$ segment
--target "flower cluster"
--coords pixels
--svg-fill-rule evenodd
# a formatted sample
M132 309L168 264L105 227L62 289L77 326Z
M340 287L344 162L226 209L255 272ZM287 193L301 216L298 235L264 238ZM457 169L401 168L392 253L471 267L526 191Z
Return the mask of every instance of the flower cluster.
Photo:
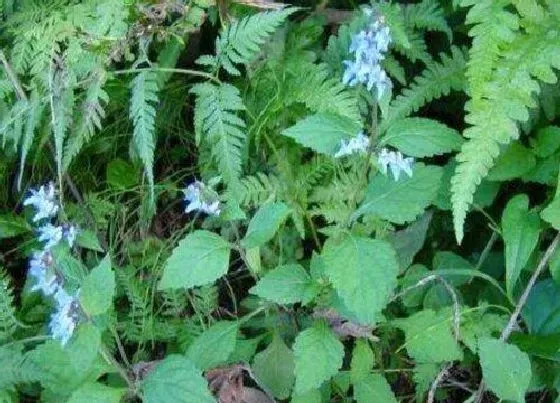
M36 281L30 290L39 291L48 297L53 296L57 310L51 316L49 327L52 337L65 345L71 337L77 324L78 302L77 296L71 296L63 288L63 279L58 276L54 270L51 249L57 245L64 239L71 248L74 244L77 231L75 227L68 224L54 225L49 220L37 228L38 240L43 243L43 250L35 252L30 260L28 274ZM34 222L54 219L59 210L54 184L52 182L47 185L42 186L37 190L31 190L30 194L24 201L24 206L32 206L35 211Z
M412 168L414 161L414 159L410 157L404 157L401 152L390 151L384 147L378 155L378 163L382 172L386 175L389 167L394 177L397 182L402 171L410 177L412 177Z
M384 58L391 40L390 35L389 28L384 22L382 18L376 18L366 29L361 31L353 36L349 50L354 56L354 60L344 61L346 69L343 76L343 84L353 86L364 83L369 91L376 89L377 98L380 99L387 90L391 86L391 82L386 73L381 66L380 63ZM369 9L363 10L369 17L374 13Z
M184 196L184 200L188 203L184 211L187 213L197 210L210 215L217 216L219 215L221 211L218 196L213 190L209 188L203 183L199 181L196 181L183 190Z
M362 131L354 137L348 140L341 140L341 144L339 149L334 156L338 158L356 153L366 153L369 146L369 139Z

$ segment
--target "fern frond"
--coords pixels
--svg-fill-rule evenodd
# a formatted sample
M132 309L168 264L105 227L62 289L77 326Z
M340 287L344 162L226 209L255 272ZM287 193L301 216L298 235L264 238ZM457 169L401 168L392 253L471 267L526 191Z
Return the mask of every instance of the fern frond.
M277 177L272 175L266 175L263 173L258 173L253 176L248 176L241 179L237 191L237 200L242 206L249 207L259 207L267 201L270 200L275 200L281 191L281 184Z
M409 46L405 47L397 43L395 43L394 49L409 60L414 63L421 60L424 64L428 64L431 60L431 56L428 52L427 45L423 36L419 32L410 30L407 34L408 42Z
M408 5L404 8L405 19L408 25L420 29L430 31L438 31L446 34L450 42L452 41L452 32L448 24L443 11L437 2L433 0L423 0L422 2Z
M153 71L143 71L134 78L131 84L131 97L129 115L134 124L133 137L133 142L140 159L144 166L144 170L150 189L151 199L153 202L154 194L154 176L153 172L155 141L155 118L156 112L155 105L158 101L157 74Z
M481 76L488 76L488 71L472 66L476 71L469 74L470 78L476 77L471 84L471 99L466 106L468 113L465 119L471 126L462 133L468 139L457 158L459 164L451 183L455 233L459 243L463 237L463 226L469 206L472 202L475 189L491 168L500 151L500 145L506 144L519 137L518 123L529 120L529 109L538 106L533 96L540 92L539 80L548 83L558 80L552 68L560 69L560 32L558 21L549 13L542 13L548 17L530 27L524 21L525 32L519 32L507 48L500 50L500 57L496 60L492 59L492 63L495 67L491 72L487 83L478 82ZM487 34L485 30L476 34Z
M512 42L519 27L519 20L517 15L505 9L510 5L510 0L464 0L461 5L466 6L473 5L466 17L467 24L475 24L469 32L469 36L473 37L472 44L470 48L466 74L469 84L468 92L472 99L480 99L483 95L484 87L491 77L496 63L499 59L501 50Z
M213 157L217 161L218 169L225 182L230 185L238 182L242 169L242 149L246 144L245 122L235 114L237 112L245 109L237 88L229 84L224 83L219 85L215 85L207 82L194 86L190 91L197 95L195 107L195 127L198 144L203 139L210 145Z
M10 337L20 325L18 320L17 320L13 294L10 284L9 278L6 272L2 269L0 269L0 341L4 341L10 338Z
M20 189L27 155L32 145L34 139L35 131L41 120L43 109L43 104L37 91L33 91L30 98L27 102L28 106L24 132L23 131L20 148L20 158L17 185L18 190Z
M109 98L103 87L105 81L104 74L99 74L94 79L86 92L85 98L82 102L77 118L77 122L72 131L72 135L69 137L65 147L63 162L63 171L67 170L74 157L79 153L82 148L91 138L94 134L96 129L101 130L101 121L105 116L103 105L109 103Z
M320 156L316 156L309 162L300 167L296 180L296 188L306 192L318 184L320 181L333 172L335 166L331 158Z
M216 62L232 75L240 75L239 70L233 65L238 64L247 64L254 60L258 54L261 46L268 38L284 21L289 15L296 11L296 8L285 8L287 9L260 13L246 17L234 22L225 29L216 41Z
M392 101L389 107L387 117L382 124L382 130L387 127L389 123L397 119L405 117L416 111L429 102L433 100L449 94L452 91L459 91L464 89L466 84L465 79L466 58L465 51L456 47L452 47L450 56L444 53L440 53L440 62L429 62L426 69L406 88Z
M287 106L297 102L305 104L311 111L319 113L331 113L346 116L357 121L361 120L355 91L350 90L342 84L340 80L329 75L328 67L324 64L302 63L300 60L290 65L288 71L289 77L286 83L288 87L285 95L286 99L285 104Z

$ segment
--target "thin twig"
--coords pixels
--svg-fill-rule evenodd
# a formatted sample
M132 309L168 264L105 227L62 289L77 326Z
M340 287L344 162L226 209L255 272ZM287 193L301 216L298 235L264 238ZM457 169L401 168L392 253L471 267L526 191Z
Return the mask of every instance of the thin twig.
M0 60L7 75L13 86L17 96L19 100L27 101L27 97L16 75L10 65L3 51L0 48Z
M448 363L441 370L433 381L428 394L427 403L433 403L435 398L435 394L439 384L447 374L449 370L452 366L452 364Z
M517 325L517 322L522 310L526 303L531 291L540 275L550 260L560 241L560 233L558 233L545 252L542 258L539 262L535 271L531 277L512 314L506 326L503 330L500 336L500 341L506 342L509 337ZM474 397L474 403L480 403L482 400L486 386L483 378Z

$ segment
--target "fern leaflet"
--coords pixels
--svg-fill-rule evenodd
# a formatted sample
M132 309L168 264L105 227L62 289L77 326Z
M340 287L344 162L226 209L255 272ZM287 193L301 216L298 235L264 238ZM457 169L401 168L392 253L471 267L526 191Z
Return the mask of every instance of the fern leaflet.
M156 112L155 105L158 101L157 90L157 73L150 71L143 71L136 76L131 84L131 91L132 91L129 114L134 124L133 137L135 148L144 166L144 170L147 178L150 189L151 198L152 202L154 198L154 177L153 172L155 140L155 118Z
M20 325L16 317L13 294L11 289L8 276L4 271L0 269L0 341L7 340Z

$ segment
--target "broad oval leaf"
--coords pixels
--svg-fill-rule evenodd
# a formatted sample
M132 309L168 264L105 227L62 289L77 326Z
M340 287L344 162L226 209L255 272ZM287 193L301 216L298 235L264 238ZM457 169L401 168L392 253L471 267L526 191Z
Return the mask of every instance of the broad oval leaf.
M395 252L389 243L384 241L358 237L349 234L338 240L329 239L325 244L321 255L326 274L346 306L362 324L375 324L389 300L392 293L397 284L398 267Z
M188 359L179 355L169 355L154 368L148 375L141 386L145 403L215 403L215 400L209 392L206 381L203 377L200 370Z
M479 348L480 362L484 379L489 389L497 395L501 400L509 400L517 402L525 402L525 395L529 386L532 377L531 364L527 354L519 350L516 346L508 344L499 340L490 338L483 338L478 341Z
M253 287L249 291L253 294L257 295L262 298L272 301L279 304L293 304L298 302L307 301L314 296L314 283L309 275L301 265L295 264L290 264L277 267L268 273Z
M354 214L352 218L356 219L365 214L371 214L394 223L401 224L412 221L430 205L437 195L443 171L439 166L426 166L419 163L414 166L413 177L405 177L396 182L390 175L385 176L379 173L375 176L368 186L365 198L359 209Z
M218 365L226 362L235 349L236 344L236 340L239 324L234 321L222 321L214 324L197 337L187 350L186 355L199 369L204 370L216 367Z
M332 114L317 114L308 117L282 132L283 135L294 139L297 143L310 148L319 153L333 156L339 149L341 144L341 140L352 138L358 134L362 128L360 123L350 118Z
M516 283L522 270L525 266L538 243L540 231L540 220L538 214L533 211L529 211L529 199L527 195L522 194L514 197L507 204L502 217L502 227L505 246L506 272L506 288L509 295L512 295L513 290Z
M287 218L290 212L290 208L285 204L281 202L269 202L260 207L250 222L245 236L241 243L244 248L254 248L262 245L274 237L280 226Z
M106 386L100 383L94 382L84 383L79 389L74 391L67 402L68 403L119 403L126 392L126 389L122 388L119 389Z
M373 402L394 403L398 402L387 381L381 374L369 374L362 379L354 383L354 397L357 403L369 403Z
M459 151L464 140L458 132L441 123L431 119L414 117L398 120L389 126L386 133L381 140L381 145L390 145L407 155L420 158L443 154L455 151Z
M344 354L344 348L342 344L324 322L316 322L313 326L299 333L295 340L293 348L295 356L295 373L296 377L295 388L295 394L300 395L320 387L323 383L338 373L338 371L342 366Z
M536 284L533 288L522 311L522 315L527 325L528 329L531 334L535 334L548 335L556 333L560 333L560 286L551 279L546 279Z
M163 275L157 287L161 290L165 289L188 288L210 284L227 273L229 262L230 248L229 243L217 234L204 230L198 230L186 236L173 251L165 265Z
M88 315L98 315L106 313L112 306L112 301L115 294L116 283L115 279L115 275L111 267L111 262L108 254L86 277L82 285L79 297L81 306Z
M500 155L492 169L490 170L486 179L492 181L505 181L520 177L530 172L536 165L536 159L531 150L523 146L517 142L514 142Z
M290 395L291 390L294 382L294 373L295 365L293 352L288 348L282 339L279 334L275 334L271 343L265 350L255 355L252 368L257 379L265 385L276 398L281 399L287 399Z

